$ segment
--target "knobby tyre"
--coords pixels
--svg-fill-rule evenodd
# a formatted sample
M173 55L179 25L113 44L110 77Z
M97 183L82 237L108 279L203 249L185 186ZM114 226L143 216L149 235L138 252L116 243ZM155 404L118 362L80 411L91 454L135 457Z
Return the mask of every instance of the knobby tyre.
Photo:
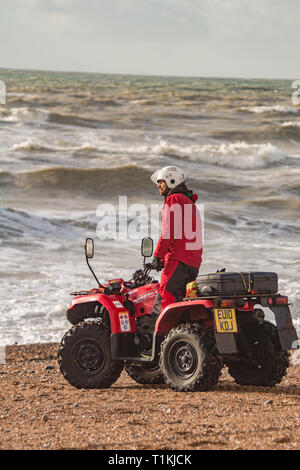
M222 358L218 352L216 346L214 334L212 329L205 328L196 323L186 323L173 328L163 342L161 346L160 365L164 378L165 383L171 387L174 391L205 391L213 389L218 382L223 363Z
M111 351L110 333L109 328L97 322L86 321L77 324L70 328L63 338L60 345L58 353L58 362L62 373L66 380L72 385L78 388L85 388L89 389L96 388L109 388L119 377L123 368L123 362L112 360Z
M164 378L160 368L158 364L152 365L154 364L145 364L137 365L129 364L125 366L126 373L136 382L140 384L160 384L164 383Z
M236 383L240 385L265 386L272 387L281 382L290 364L289 361L290 354L286 351L281 350L277 327L268 321L264 321L259 324L247 328L244 332L250 347L253 359L240 362L227 362L229 374L234 378Z

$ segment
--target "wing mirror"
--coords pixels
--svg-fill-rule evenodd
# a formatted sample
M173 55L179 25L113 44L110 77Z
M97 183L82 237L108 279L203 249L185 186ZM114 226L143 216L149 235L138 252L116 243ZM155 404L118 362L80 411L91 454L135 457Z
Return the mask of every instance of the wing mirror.
M93 258L94 254L94 243L93 239L89 238L87 238L85 244L85 252L86 260L87 264L93 275L99 287L105 289L104 286L102 286L98 280L98 279L89 263L89 259Z
M93 239L87 237L85 245L85 250L86 258L90 259L93 258L94 254L94 243Z
M149 257L151 257L153 252L153 242L152 238L143 238L142 240L141 249L141 253L144 258Z

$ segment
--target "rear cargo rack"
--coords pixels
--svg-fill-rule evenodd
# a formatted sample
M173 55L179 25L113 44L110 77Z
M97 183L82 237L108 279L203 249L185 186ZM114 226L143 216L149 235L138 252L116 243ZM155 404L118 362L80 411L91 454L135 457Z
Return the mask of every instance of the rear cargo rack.
M248 294L228 295L222 295L194 297L188 297L181 299L184 301L205 300L214 300L221 299L219 300L228 299L259 299L262 297L268 297L266 298L275 297L281 294L276 293L272 294L266 293L260 293L258 294Z

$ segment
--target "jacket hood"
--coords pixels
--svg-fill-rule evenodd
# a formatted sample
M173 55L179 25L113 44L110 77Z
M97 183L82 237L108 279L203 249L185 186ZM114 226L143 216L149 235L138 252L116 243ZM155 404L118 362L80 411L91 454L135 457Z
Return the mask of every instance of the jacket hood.
M165 196L165 201L167 198L167 197L171 195L176 193L180 193L185 195L195 203L196 202L198 198L197 194L194 194L192 190L188 189L184 182L180 184L174 188L170 189Z

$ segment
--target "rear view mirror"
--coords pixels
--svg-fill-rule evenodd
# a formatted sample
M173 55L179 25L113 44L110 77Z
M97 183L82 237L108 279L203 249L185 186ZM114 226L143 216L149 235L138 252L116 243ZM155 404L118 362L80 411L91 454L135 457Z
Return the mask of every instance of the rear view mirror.
M147 257L151 257L153 252L153 240L150 238L143 238L142 241L141 248L141 252L142 256Z
M85 248L85 253L87 258L93 258L94 254L94 243L93 239L89 238L86 239Z

